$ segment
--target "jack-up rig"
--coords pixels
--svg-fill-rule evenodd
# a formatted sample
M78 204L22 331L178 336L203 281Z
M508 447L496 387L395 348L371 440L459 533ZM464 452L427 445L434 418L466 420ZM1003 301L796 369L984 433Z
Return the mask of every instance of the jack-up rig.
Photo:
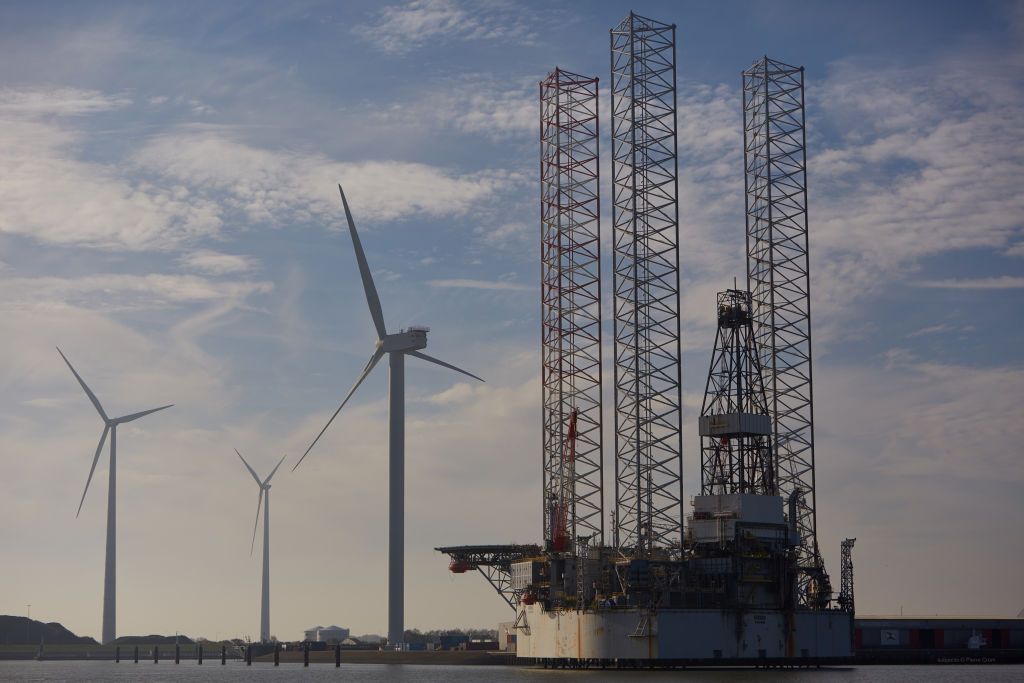
M610 543L605 538L603 477L598 79L555 69L540 85L540 153L542 260L543 545L438 547L451 558L451 572L479 570L515 611L516 656L551 666L806 665L845 661L852 656L853 610L852 570L845 568L852 540L844 544L843 594L835 604L816 536L803 69L762 57L743 72L747 284L717 294L717 332L698 428L701 444L701 494L693 498L684 529L682 464L675 27L631 13L611 31L611 98L614 357L614 488Z

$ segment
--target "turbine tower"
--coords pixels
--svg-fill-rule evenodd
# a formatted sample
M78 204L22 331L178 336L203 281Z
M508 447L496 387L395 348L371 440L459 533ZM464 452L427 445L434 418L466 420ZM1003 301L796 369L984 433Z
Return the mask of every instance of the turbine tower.
M263 537L263 553L260 638L263 643L270 641L269 594L269 504L270 482L276 472L287 456L283 456L265 480L261 480L239 451L235 450L239 457L260 488L251 549L252 554L257 532L261 506L263 507L263 518L264 522Z
M381 305L344 191L339 183L339 189L367 301L378 338L374 352L345 398L293 468L293 472L319 440L347 402L385 354L389 354L389 482L388 643L395 646L403 642L404 634L404 470L405 446L404 419L404 362L407 355L447 368L481 381L480 377L421 352L427 345L427 328L413 327L390 334L386 330Z
M76 516L79 515L94 472L108 434L110 434L110 458L109 467L106 548L103 607L102 643L107 644L116 640L116 442L117 426L170 407L172 404L119 417L108 417L98 399L59 348L57 350L81 386L103 420L105 426L98 444Z

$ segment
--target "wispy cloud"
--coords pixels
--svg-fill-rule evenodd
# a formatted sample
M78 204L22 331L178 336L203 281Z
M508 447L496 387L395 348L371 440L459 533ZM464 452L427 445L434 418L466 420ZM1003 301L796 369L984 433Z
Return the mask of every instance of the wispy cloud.
M937 334L950 333L965 333L972 332L975 328L970 325L953 325L945 323L938 324L921 328L905 335L908 339Z
M512 83L500 81L487 74L471 74L444 77L429 81L412 96L404 93L403 100L386 107L368 103L366 117L389 127L399 126L404 130L454 131L458 133L478 135L494 140L503 140L513 136L535 135L537 126L537 85L532 80Z
M500 246L514 243L521 247L521 241L527 238L535 227L523 222L513 221L491 226L479 226L472 231L480 237L481 241L490 245Z
M430 403L441 406L448 406L452 405L463 404L472 399L475 393L475 388L467 383L459 382L449 388L435 394L429 396L426 400Z
M222 226L221 210L215 202L192 194L179 183L152 185L137 177L128 177L116 166L82 160L78 147L88 138L75 130L47 121L5 116L0 112L0 158L4 158L5 176L0 186L0 232L22 235L45 243L134 250L167 249L194 239L216 235Z
M258 264L258 260L248 256L222 253L206 249L189 252L180 257L177 261L185 268L215 275L221 275L247 272L255 268Z
M247 144L224 132L187 130L158 137L134 154L133 161L142 169L188 188L189 193L206 198L229 210L240 212L250 221L279 225L306 222L325 223L325 216L336 216L341 209L336 184L343 183L357 220L393 220L419 214L434 216L459 216L510 183L518 182L517 175L503 171L485 171L457 174L423 163L380 160L341 163L321 155L268 150Z
M1024 170L1024 133L1017 122L1024 102L1024 89L1017 78L1019 55L1014 52L977 65L978 56L966 53L923 67L877 67L852 61L835 64L821 88L809 91L831 125L842 127L842 137L817 155L810 155L815 241L823 268L817 270L826 309L854 296L876 292L890 278L929 255L968 248L1003 249L1019 233L1024 201L1016 180ZM1007 286L1013 280L990 279L970 286Z
M274 288L271 282L236 281L232 282L216 281L193 275L174 275L152 274L147 275L101 274L77 278L45 277L8 278L0 281L4 293L0 297L0 309L26 309L51 308L55 305L73 305L84 308L110 310L146 309L174 305L243 299L252 294L269 292Z
M441 279L428 281L428 284L433 287L444 288L459 288L485 290L512 291L535 291L535 287L513 282L480 280L474 279L457 279Z
M403 4L387 6L378 11L370 23L357 25L353 32L377 50L393 54L406 54L433 42L482 40L528 42L533 35L523 17L524 9L505 2L479 2L469 7L455 0L412 0Z
M271 150L247 144L223 129L185 128L152 138L141 147L129 152L128 163L101 163L83 159L81 149L90 138L84 131L47 119L46 113L88 114L124 104L123 99L93 91L61 89L54 91L4 91L5 102L17 115L0 107L0 155L5 161L5 180L0 186L0 233L21 234L42 242L109 249L164 250L181 248L218 235L226 225L237 229L259 224L277 226L334 221L340 208L335 185L342 181L360 220L389 221L420 214L431 217L460 215L509 186L522 182L517 174L497 169L460 173L422 163L378 160L339 163L324 155ZM182 265L207 272L239 272L244 263L200 254L183 258Z
M966 279L927 280L914 283L917 287L941 289L976 290L988 290L1017 289L1024 288L1024 277L1005 276L986 278Z
M117 109L132 104L132 99L125 95L110 95L99 91L67 87L37 88L22 89L4 88L0 89L0 114L37 116L44 115L72 116L89 114Z

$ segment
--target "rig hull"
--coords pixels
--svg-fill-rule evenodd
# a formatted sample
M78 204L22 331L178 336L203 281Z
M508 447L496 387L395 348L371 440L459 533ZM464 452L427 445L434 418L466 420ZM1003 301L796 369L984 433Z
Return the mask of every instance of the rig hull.
M812 664L843 661L852 658L852 614L835 610L818 611L800 610L793 613L793 627L790 632L785 613L774 611L744 611L705 609L662 609L652 612L630 608L585 612L566 610L546 610L539 604L522 606L516 640L517 657L543 662L562 663L574 662L615 663L632 662L637 665L688 664Z

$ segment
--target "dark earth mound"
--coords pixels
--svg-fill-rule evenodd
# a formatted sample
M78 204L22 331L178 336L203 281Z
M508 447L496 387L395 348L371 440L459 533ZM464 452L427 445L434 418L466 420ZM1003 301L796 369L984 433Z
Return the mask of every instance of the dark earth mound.
M114 644L121 645L174 645L176 641L179 645L190 645L195 642L184 635L175 636L147 635L145 636L123 636L116 639Z
M0 645L37 645L42 641L49 645L69 645L74 644L99 645L92 637L79 637L67 629L62 624L55 622L45 623L18 616L0 615Z

